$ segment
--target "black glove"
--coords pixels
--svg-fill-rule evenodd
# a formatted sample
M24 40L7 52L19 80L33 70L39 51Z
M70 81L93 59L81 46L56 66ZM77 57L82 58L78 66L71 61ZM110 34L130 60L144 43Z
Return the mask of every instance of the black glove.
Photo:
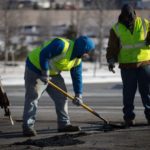
M40 80L46 84L50 78L49 75L49 71L42 71L42 76L41 74Z
M109 71L110 71L114 73L116 72L114 70L115 66L115 62L113 58L112 58L108 60L108 67Z
M108 66L109 71L113 72L114 74L115 72L114 67L115 69L115 64L113 63L109 63Z
M81 94L76 94L73 101L72 102L74 105L79 106L83 103L82 96Z

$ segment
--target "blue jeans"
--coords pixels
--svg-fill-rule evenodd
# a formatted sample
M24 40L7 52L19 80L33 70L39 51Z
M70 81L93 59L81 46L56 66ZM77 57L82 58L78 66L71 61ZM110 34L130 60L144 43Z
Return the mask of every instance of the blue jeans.
M121 68L121 74L123 85L123 106L124 104L123 110L124 116L124 120L132 120L135 118L134 107L134 102L135 94L137 90L137 88L139 89L139 93L140 93L143 105L145 109L145 111L144 111L146 119L150 120L150 65L146 65L138 68L132 68L128 69L124 68Z
M23 116L23 128L33 128L35 123L36 114L38 107L38 102L44 91L46 91L48 94L53 100L54 101L57 115L57 118L58 128L62 128L67 125L70 124L70 119L68 113L68 101L66 97L58 91L52 87L50 85L46 84L40 80L40 76L27 68L26 67L25 74L25 89L26 91L25 96L25 100ZM64 81L64 79L60 76L62 75L58 75L53 77L52 77L51 81L55 84L57 85L64 90L67 91Z

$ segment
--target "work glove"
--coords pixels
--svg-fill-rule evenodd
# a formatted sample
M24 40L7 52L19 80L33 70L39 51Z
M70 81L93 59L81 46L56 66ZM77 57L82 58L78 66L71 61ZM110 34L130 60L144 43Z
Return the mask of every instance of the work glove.
M113 72L114 74L115 72L114 67L115 69L115 64L109 63L108 66L109 71Z
M79 106L83 103L82 96L81 94L75 94L75 96L72 102L74 105Z
M114 67L115 69L115 63L114 59L110 59L108 62L108 67L109 71L113 72L114 74L115 72Z
M42 76L41 74L40 80L46 84L48 81L49 79L50 81L49 72L50 71L42 71Z

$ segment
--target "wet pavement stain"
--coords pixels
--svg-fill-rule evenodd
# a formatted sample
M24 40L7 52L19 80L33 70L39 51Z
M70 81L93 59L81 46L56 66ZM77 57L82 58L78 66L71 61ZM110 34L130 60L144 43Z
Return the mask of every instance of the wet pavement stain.
M15 145L30 145L40 147L56 146L67 146L72 145L83 144L86 142L76 139L77 138L82 136L86 136L90 134L88 134L83 132L79 133L73 134L66 134L54 136L49 138L37 139L29 139L23 142L19 142L12 144Z

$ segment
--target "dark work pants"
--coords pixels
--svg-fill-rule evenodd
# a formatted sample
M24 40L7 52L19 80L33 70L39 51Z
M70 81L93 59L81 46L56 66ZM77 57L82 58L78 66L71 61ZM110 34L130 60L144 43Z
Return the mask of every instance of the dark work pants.
M124 68L121 69L121 74L123 85L123 106L124 120L132 120L135 118L134 107L134 101L135 95L137 88L139 89L139 93L140 93L143 105L145 109L145 111L144 111L146 119L150 120L150 65L147 65L137 68L128 69Z
M62 128L65 126L70 124L70 120L68 112L68 101L66 97L67 96L65 96L51 86L42 82L40 79L40 76L32 71L26 67L25 72L25 92L26 90L25 96L25 100L23 116L23 128L33 128L36 120L36 115L38 107L38 104L39 100L45 90L52 99L54 101L57 115L57 118L58 128ZM65 91L67 91L66 86L64 80L60 74L56 76L53 76L51 80L51 81Z

